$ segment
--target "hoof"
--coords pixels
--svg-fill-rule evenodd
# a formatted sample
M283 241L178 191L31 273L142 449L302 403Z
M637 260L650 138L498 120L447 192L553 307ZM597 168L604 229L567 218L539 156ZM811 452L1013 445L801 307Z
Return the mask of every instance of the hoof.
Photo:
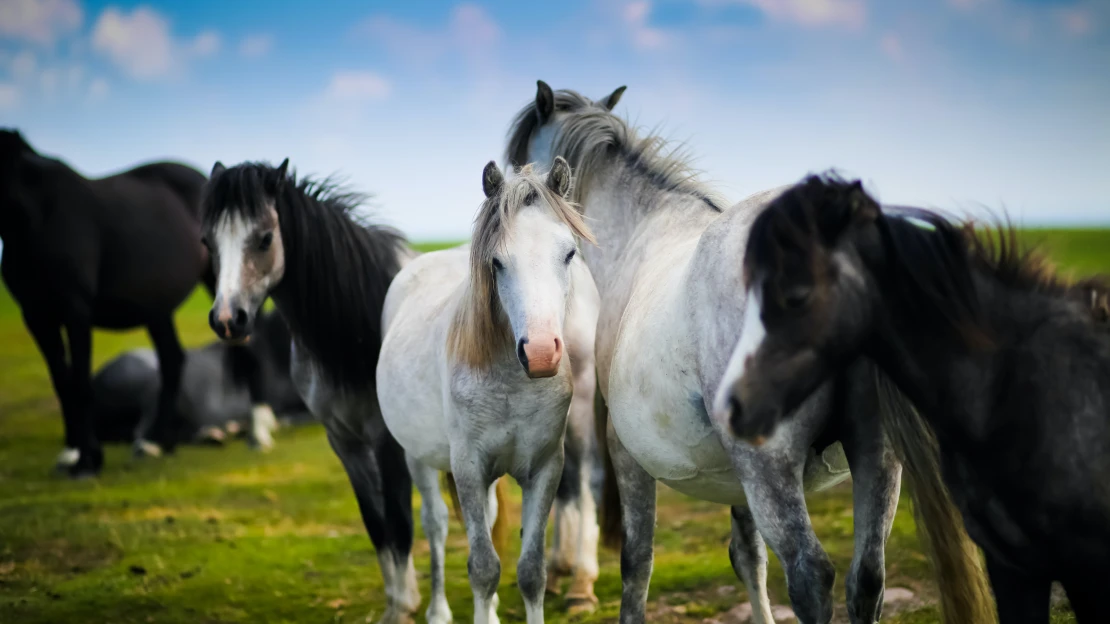
M97 477L102 469L103 463L103 451L100 449L94 449L81 452L78 462L69 468L68 471L70 478L74 480L83 480Z
M58 471L67 471L72 467L77 464L80 458L80 453L79 449L67 447L57 455L55 466Z
M140 459L148 457L156 458L163 456L163 450L161 446L148 440L138 439L133 443L133 457Z
M218 427L206 427L199 433L198 438L201 443L216 446L223 446L226 441L227 437L224 431Z
M378 624L415 624L415 620L412 614L393 607L389 607L378 622Z

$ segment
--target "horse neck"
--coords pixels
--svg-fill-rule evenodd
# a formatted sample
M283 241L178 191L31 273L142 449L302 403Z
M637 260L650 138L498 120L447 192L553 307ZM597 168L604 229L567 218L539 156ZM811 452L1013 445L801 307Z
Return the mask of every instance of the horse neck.
M618 274L630 269L629 262L637 263L645 258L632 252L646 249L664 240L677 240L698 236L719 213L711 210L702 198L687 192L661 189L651 181L649 175L641 169L620 161L608 163L590 178L582 208L588 223L598 242L597 246L586 246L582 253L599 290L606 293L620 278Z

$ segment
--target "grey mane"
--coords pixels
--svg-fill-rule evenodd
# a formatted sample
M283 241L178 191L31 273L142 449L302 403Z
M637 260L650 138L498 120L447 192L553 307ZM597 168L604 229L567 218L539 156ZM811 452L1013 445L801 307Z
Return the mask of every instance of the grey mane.
M607 108L572 90L554 91L554 114L569 113L558 124L553 153L564 157L570 164L576 178L571 200L583 206L593 178L601 171L607 159L616 154L632 169L641 175L629 181L649 186L653 189L691 195L702 201L712 210L720 213L728 204L724 198L710 190L698 177L699 172L691 166L689 156L680 144L672 147L672 143L653 133L641 138L629 123L610 112ZM541 126L533 100L520 111L511 126L506 156L511 165L518 168L529 162L529 144Z

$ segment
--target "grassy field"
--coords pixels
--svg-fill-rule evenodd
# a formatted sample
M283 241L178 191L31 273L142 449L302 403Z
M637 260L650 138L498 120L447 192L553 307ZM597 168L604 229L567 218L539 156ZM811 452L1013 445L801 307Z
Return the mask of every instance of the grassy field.
M135 622L372 622L384 609L381 577L344 473L318 426L279 432L275 451L261 455L236 442L225 448L188 447L160 460L132 461L124 447L109 448L102 478L74 483L51 472L62 439L62 423L44 365L6 291L0 290L0 623ZM733 608L747 599L731 570L726 551L730 526L726 509L661 488L650 616L651 622L740 622ZM907 588L915 594L889 621L917 624L936 621L928 567L919 550L907 504L902 502L887 552L888 587ZM808 499L815 529L839 570L836 599L843 604L843 578L852 554L852 517L850 484ZM1043 241L1058 262L1080 274L1110 270L1109 231L1031 231L1028 237ZM447 562L448 596L458 622L472 619L467 583L465 534L452 520ZM620 604L619 554L603 550L601 577L596 588L602 603L597 612L574 619L585 622L614 621ZM191 347L213 340L205 320L209 299L199 290L177 314L182 340ZM501 617L504 622L524 621L523 603L514 587L516 543L503 568ZM96 366L125 349L148 343L144 333L96 333L94 340ZM788 601L782 569L773 560L770 575L771 598L778 604ZM427 547L420 533L415 548L423 595L427 599ZM547 599L548 621L568 621L559 598ZM1061 608L1054 621L1073 621Z

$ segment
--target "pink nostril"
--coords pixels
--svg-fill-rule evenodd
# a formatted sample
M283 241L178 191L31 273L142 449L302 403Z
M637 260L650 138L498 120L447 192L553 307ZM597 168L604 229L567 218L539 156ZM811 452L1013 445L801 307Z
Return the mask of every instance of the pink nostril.
M562 344L561 340L557 337L554 339L555 343L555 352L556 356L560 355L562 350Z

